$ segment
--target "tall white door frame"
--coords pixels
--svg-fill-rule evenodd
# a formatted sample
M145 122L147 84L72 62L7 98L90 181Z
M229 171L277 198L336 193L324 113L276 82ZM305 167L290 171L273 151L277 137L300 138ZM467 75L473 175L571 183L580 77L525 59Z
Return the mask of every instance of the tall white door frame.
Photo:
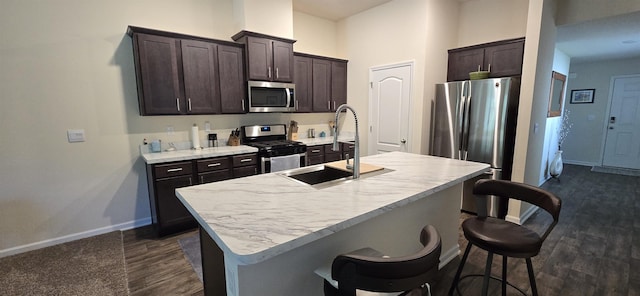
M619 160L617 165L615 161L607 160L607 153L612 153L612 151L607 152L607 149L615 149L607 144L614 140L609 138L614 134L609 134L610 128L615 128L617 127L615 123L613 125L610 121L612 116L620 117L621 114L612 114L612 112L620 113L620 110L617 111L613 109L625 109L628 111L632 111L630 106L623 106L621 105L616 108L615 104L623 104L623 102L614 102L616 94L616 81L619 79L640 79L640 75L634 74L636 75L627 75L613 76L610 83L609 100L606 112L607 116L605 119L603 129L603 135L604 135L601 146L602 155L601 162L601 166L611 166L636 169L640 168L640 162L636 159L630 163L621 164ZM640 99L635 103L636 113L640 111ZM639 141L638 137L640 137L637 133L635 136L635 141ZM636 122L638 115L636 114ZM616 119L618 122L620 119Z
M415 64L414 60L395 64L371 67L369 71L369 120L368 155L391 151L401 151L408 152L411 143L411 98Z

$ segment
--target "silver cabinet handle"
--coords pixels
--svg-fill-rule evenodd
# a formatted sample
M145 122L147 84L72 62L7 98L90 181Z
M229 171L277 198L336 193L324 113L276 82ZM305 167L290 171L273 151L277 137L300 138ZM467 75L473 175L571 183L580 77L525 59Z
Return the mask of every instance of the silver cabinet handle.
M488 64L488 72L491 72L491 64Z
M335 111L336 107L336 103L337 102L333 101L333 108Z
M180 109L179 98L176 98L177 111L182 111Z
M314 153L318 153L321 151L319 150L313 150L310 152Z
M192 111L191 100L192 99L188 98L188 111Z
M242 109L244 112L245 108L245 102L246 101L242 100Z
M244 159L240 160L241 163L253 161L252 160L251 158L247 158L249 159Z
M331 107L331 101L326 102L328 103L328 108L330 111Z
M189 186L192 186L193 184L192 178L190 176L189 178Z
M178 172L183 170L183 168L174 168L170 169L167 169L167 172Z
M279 78L279 68L276 67L275 70L276 78Z
M272 70L271 67L268 67L268 78L271 78L272 74L271 73Z
M297 100L295 100L295 110L298 111L298 109L299 101Z
M214 167L219 166L222 164L220 163L211 163L213 164L208 164L207 167Z
M202 175L200 177L200 183L204 183L204 179Z

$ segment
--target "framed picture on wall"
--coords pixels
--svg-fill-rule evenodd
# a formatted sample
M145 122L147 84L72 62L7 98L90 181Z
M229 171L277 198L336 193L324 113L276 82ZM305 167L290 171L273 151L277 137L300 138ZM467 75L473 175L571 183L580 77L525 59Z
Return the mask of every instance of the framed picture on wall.
M571 92L571 96L570 103L573 104L593 103L594 101L594 95L595 89L581 89L577 90L572 90Z

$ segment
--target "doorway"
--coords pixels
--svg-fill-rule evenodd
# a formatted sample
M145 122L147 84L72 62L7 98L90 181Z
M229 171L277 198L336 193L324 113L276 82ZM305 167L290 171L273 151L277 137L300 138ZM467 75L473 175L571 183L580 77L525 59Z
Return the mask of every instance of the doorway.
M372 155L386 152L397 151L408 151L408 146L411 140L410 135L411 123L410 112L412 81L414 62L402 63L370 68L369 118L371 123L369 129L368 155Z
M603 152L603 166L631 169L640 169L640 75L634 75L632 76L624 76L614 77L612 83L611 102L608 120L606 127L606 135Z

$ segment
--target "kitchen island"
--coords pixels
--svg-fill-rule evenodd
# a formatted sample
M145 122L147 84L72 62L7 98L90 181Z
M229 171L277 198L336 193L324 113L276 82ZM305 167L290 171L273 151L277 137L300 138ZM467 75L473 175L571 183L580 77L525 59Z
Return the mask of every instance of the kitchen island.
M177 195L200 225L205 292L209 295L240 295L322 295L322 279L313 273L315 269L330 262L336 255L366 246L372 247L392 256L407 254L420 248L419 231L426 224L435 225L442 237L441 267L460 253L457 241L462 182L489 170L489 165L399 152L362 157L361 162L385 168L383 172L364 174L358 179L319 189L292 179L279 172L177 189Z

